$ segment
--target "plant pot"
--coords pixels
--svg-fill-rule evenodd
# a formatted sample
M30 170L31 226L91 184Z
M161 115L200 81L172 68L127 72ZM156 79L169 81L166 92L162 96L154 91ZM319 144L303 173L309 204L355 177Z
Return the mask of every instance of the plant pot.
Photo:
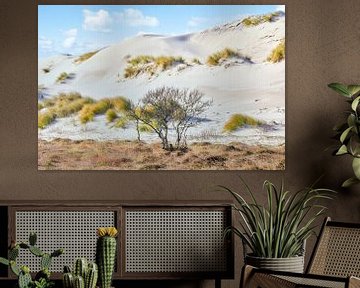
M245 260L245 264L253 266L259 268L272 270L277 271L295 272L299 273L303 273L304 271L304 256L298 256L286 258L269 258L257 257L249 255L246 255Z

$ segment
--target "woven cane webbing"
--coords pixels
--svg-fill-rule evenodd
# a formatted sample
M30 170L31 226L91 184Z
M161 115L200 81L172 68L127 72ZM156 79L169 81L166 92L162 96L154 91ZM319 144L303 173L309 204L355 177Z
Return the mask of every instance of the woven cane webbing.
M276 275L280 278L296 284L296 287L301 287L305 286L328 288L345 288L345 281L341 282L337 281L326 280L318 279L305 278L288 276L282 276Z
M340 227L326 226L323 232L323 236L320 243L312 264L308 273L321 275L340 276L353 276L360 277L360 229L358 228Z
M296 283L293 283L285 279L283 279L279 277L274 276L270 274L259 273L255 273L251 278L251 279L248 284L247 282L245 288L274 288L278 287L285 288L297 288Z
M137 210L133 211L126 211L125 216L126 225L125 246L126 253L125 272L143 272L147 273L156 272L216 272L227 271L226 251L223 236L223 232L226 226L226 215L223 211L203 210L199 211L183 210Z
M91 261L95 261L96 239L96 228L100 227L115 226L115 211L16 211L16 242L22 241L28 243L29 232L36 232L38 240L37 246L45 252L50 253L59 248L63 248L66 252L52 261L51 272L62 272L64 265L72 266L75 258L84 257ZM21 250L17 262L21 264L29 266L31 271L40 271L40 258L36 257L27 251Z

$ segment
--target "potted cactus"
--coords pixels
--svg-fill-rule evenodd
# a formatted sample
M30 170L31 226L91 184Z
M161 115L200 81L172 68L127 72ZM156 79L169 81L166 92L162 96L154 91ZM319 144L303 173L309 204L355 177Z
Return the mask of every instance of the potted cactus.
M10 266L11 271L18 277L18 288L48 288L53 286L54 284L50 279L50 266L54 257L57 257L63 254L63 249L58 249L51 253L47 253L43 252L40 248L36 246L37 239L37 235L34 233L30 233L29 239L29 243L19 242L21 243L12 243L8 252L8 259L0 257L0 263L5 265ZM28 250L29 252L38 257L41 258L40 263L41 269L35 276L34 281L31 276L29 267L25 265L20 267L16 262L20 249Z
M75 262L73 271L72 273L70 267L66 266L64 267L63 280L63 288L95 288L97 283L98 275L98 269L97 264L92 262L88 263L87 259L83 258L78 258Z
M117 244L116 237L118 233L117 229L114 227L102 227L97 229L97 237L98 235L96 250L96 259L99 270L99 288L111 288L112 277L114 270L116 255L116 248Z

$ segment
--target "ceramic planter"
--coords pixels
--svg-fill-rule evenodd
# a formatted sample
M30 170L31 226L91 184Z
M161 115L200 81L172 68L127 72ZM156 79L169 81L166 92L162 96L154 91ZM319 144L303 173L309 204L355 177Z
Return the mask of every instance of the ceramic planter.
M252 266L264 269L266 269L278 271L282 271L302 273L304 272L304 256L298 256L286 258L269 258L257 257L249 255L246 255L245 259L245 263Z

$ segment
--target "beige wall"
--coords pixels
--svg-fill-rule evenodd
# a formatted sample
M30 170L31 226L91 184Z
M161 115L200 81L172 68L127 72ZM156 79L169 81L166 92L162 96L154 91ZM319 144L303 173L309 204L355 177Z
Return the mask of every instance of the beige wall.
M100 200L209 200L230 199L227 195L217 192L211 186L215 184L223 184L235 188L239 186L238 174L242 176L257 192L257 196L264 202L265 196L261 189L262 182L266 179L279 183L284 178L287 188L294 190L310 184L321 175L325 174L320 185L339 190L338 199L332 202L328 214L335 219L345 221L360 221L360 185L345 192L339 188L341 181L350 175L351 169L349 159L332 157L325 149L333 143L331 139L332 128L342 117L346 106L342 98L328 89L327 84L334 81L350 83L360 83L360 4L359 0L299 0L277 1L287 5L286 42L287 53L286 74L286 171L251 171L152 172L125 172L109 171L85 172L37 171L37 127L36 123L37 111L36 99L37 87L37 11L36 0L0 1L0 45L1 49L0 108L0 200ZM87 4L104 3L120 4L126 1L60 0L56 1L46 0L42 3L52 3L63 4L70 3ZM195 3L211 4L219 3L248 4L272 3L275 1L209 1L203 0ZM238 287L239 272L236 281L226 281L225 287ZM130 3L171 3L171 1L146 1L137 0ZM241 265L241 255L237 253L236 269L239 270ZM177 3L194 3L190 1L178 0ZM312 251L310 242L308 250Z

